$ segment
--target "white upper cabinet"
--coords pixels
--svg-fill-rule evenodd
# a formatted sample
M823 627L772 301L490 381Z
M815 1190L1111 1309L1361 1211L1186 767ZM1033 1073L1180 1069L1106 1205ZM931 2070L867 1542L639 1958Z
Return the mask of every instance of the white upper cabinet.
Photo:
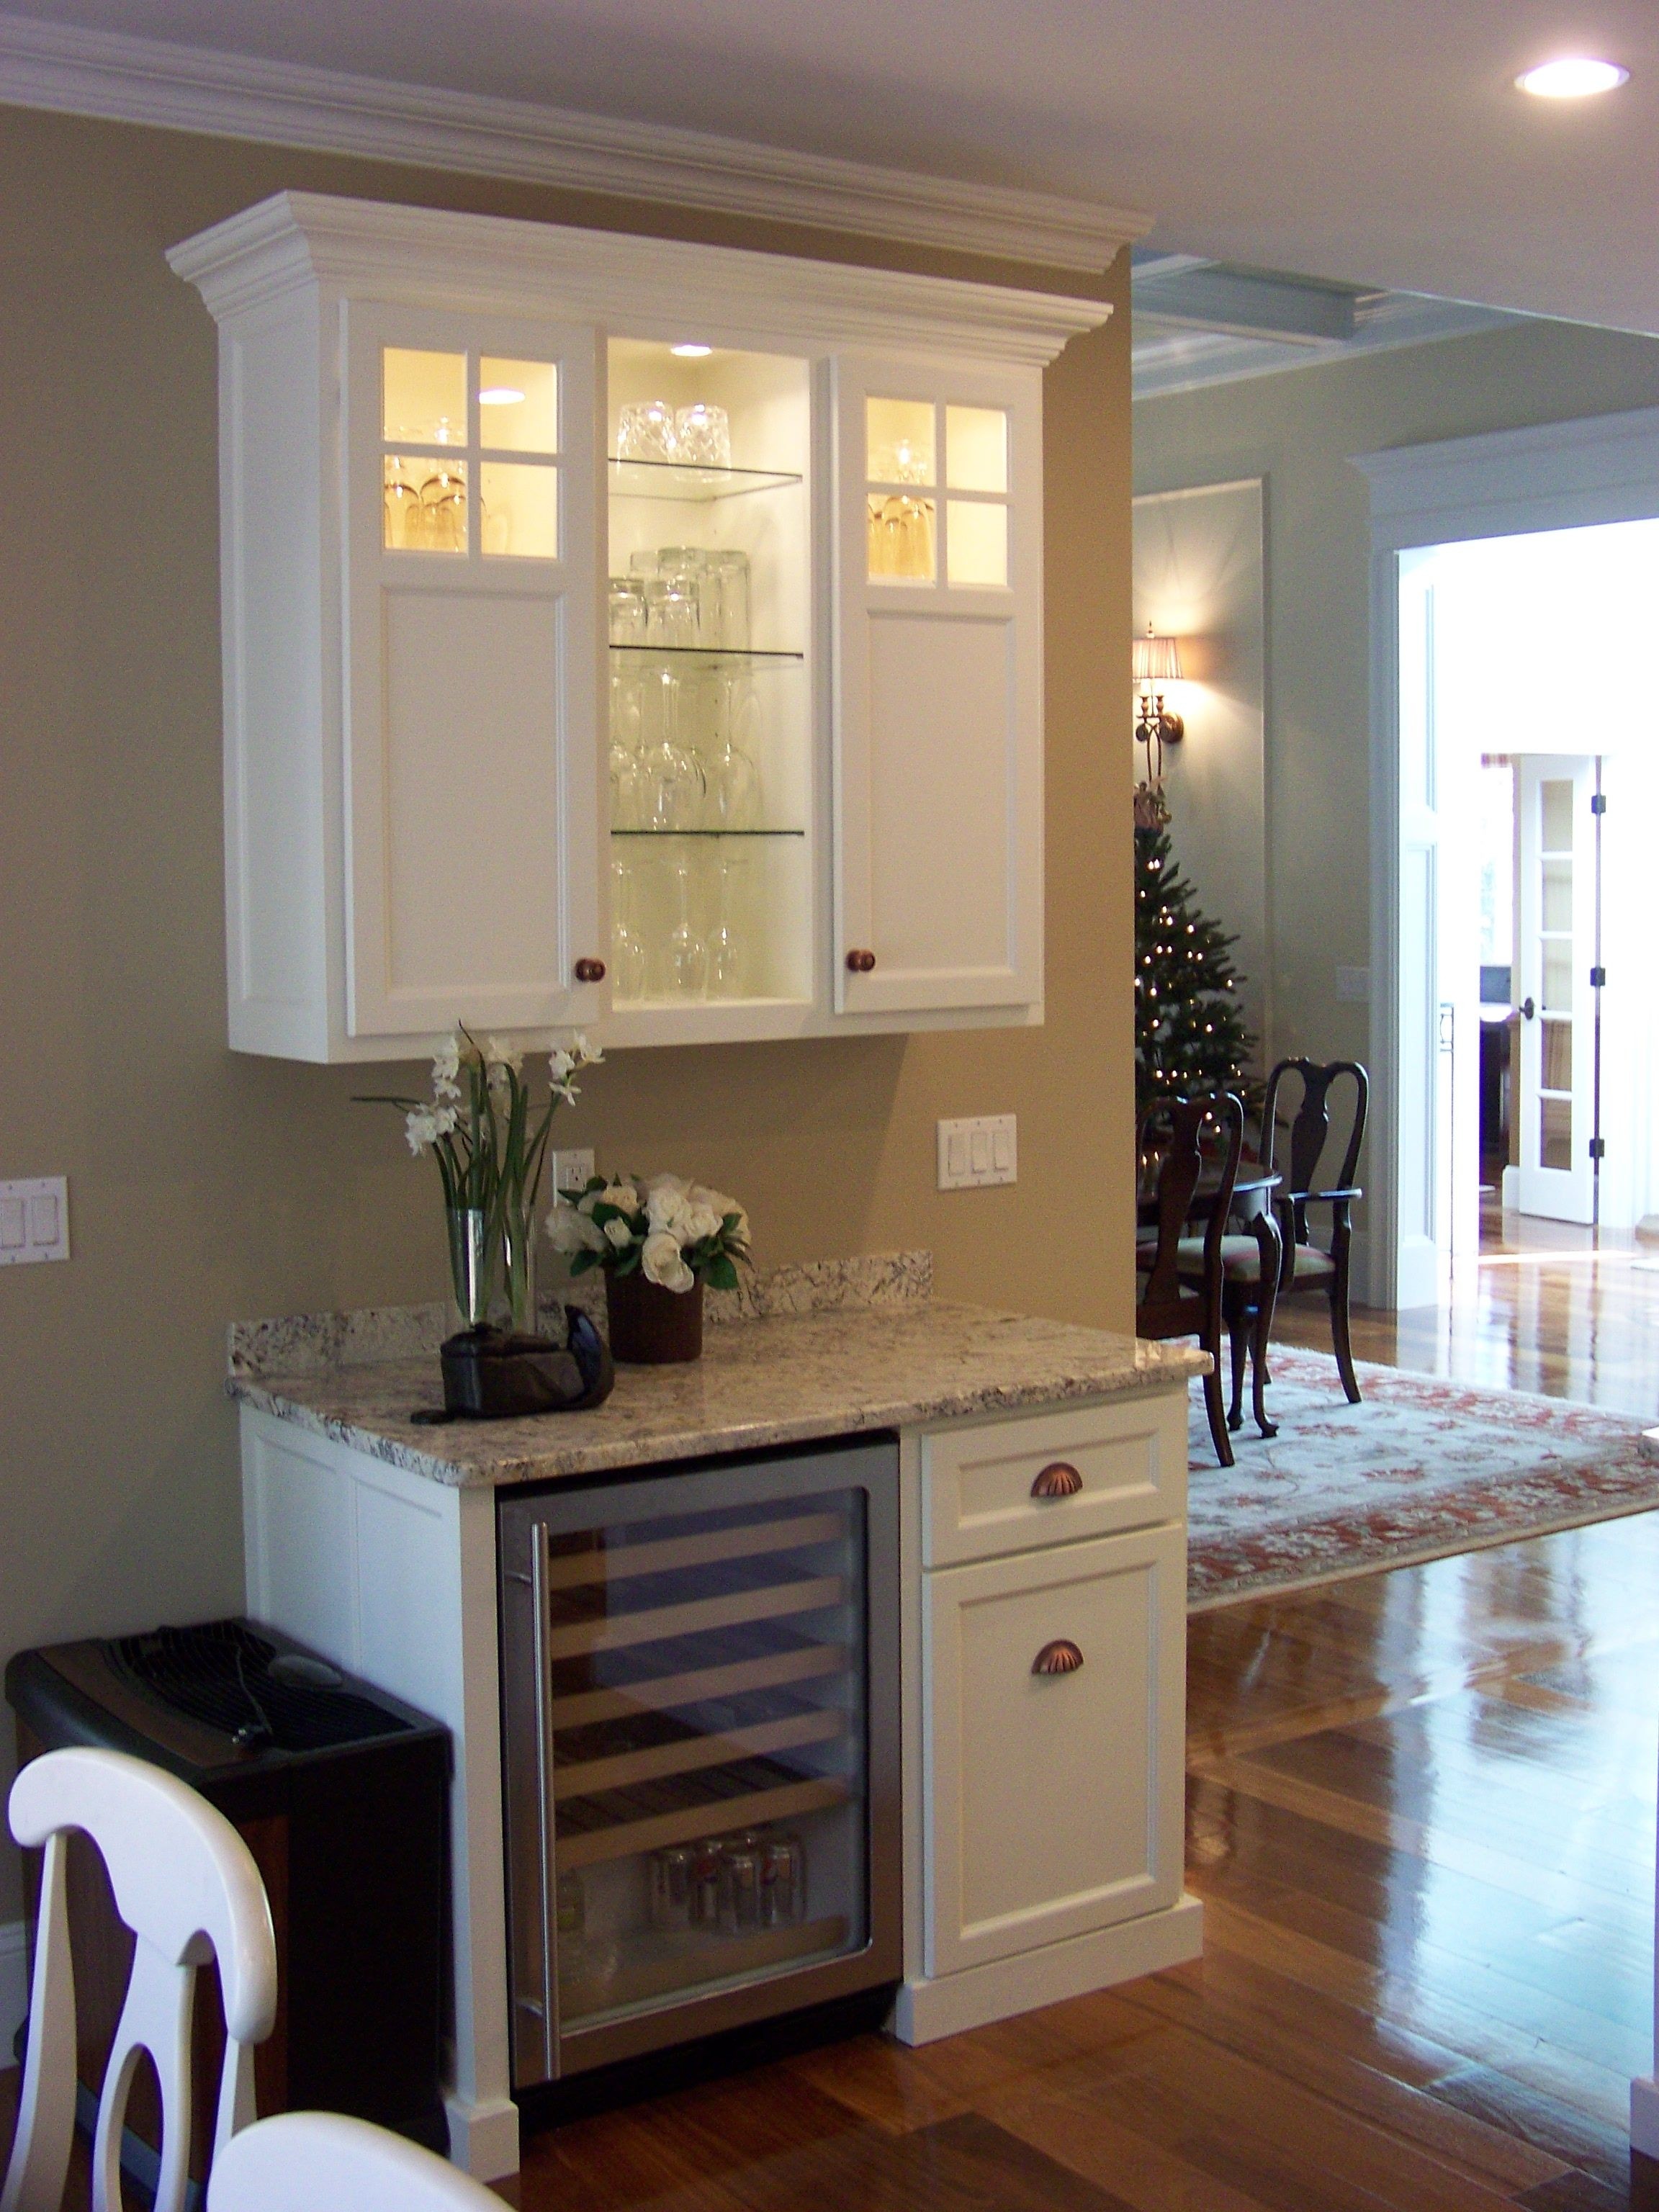
M284 193L173 249L172 265L200 289L219 325L228 981L230 1041L239 1049L319 1060L415 1058L458 1021L532 1042L580 1026L609 1045L778 1037L1042 1018L1042 370L1069 338L1105 319L1103 304L975 283L474 216Z
M1042 1002L1042 775L1041 374L841 359L836 365L837 577L836 913L843 957L836 968L836 1006L848 1012L914 1015L937 1010L1035 1009Z

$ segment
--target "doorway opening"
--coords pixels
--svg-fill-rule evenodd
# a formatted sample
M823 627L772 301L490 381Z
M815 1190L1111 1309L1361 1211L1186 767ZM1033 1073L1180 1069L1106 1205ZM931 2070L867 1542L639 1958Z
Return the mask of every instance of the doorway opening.
M1659 811L1659 524L1645 520L1434 545L1399 555L1399 1304L1443 1304L1469 1289L1483 1254L1610 1244L1625 1249L1659 1203L1659 994L1652 988L1650 827Z

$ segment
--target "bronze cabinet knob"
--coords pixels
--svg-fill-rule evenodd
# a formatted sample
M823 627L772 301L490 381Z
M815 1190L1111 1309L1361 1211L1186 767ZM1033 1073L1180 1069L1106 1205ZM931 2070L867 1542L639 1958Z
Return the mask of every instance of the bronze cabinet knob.
M605 963L601 960L584 957L575 961L574 972L575 981L581 983L596 983L603 980L606 972Z
M1054 1462L1044 1467L1034 1479L1030 1490L1031 1498L1041 1499L1054 1499L1074 1496L1083 1489L1083 1480L1074 1467L1064 1462Z
M867 974L872 971L876 965L876 958L872 951L861 949L848 950L846 957L846 964L848 970L855 974Z
M1083 1655L1075 1642L1063 1638L1051 1641L1040 1650L1033 1662L1031 1670L1034 1674L1045 1675L1069 1674L1080 1669L1084 1663Z

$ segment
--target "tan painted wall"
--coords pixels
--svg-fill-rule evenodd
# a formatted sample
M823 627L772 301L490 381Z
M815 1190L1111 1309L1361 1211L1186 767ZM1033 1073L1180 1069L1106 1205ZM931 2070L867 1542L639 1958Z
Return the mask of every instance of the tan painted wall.
M1369 1007L1335 1000L1335 969L1368 965L1370 951L1369 513L1365 482L1347 457L1454 437L1659 404L1659 340L1559 323L1539 323L1146 401L1134 410L1135 490L1142 494L1260 476L1266 480L1267 647L1267 804L1274 1053L1368 1056Z
M240 1535L234 1424L220 1384L229 1318L434 1297L445 1282L434 1170L408 1159L392 1116L349 1103L362 1075L232 1056L223 1037L215 330L201 301L164 265L163 247L285 185L658 232L1034 283L1041 276L741 223L235 143L0 111L0 361L7 523L0 545L0 1176L69 1173L75 1255L70 1265L0 1271L0 1649L204 1615L239 1603ZM562 1133L613 1164L678 1165L742 1194L753 1212L760 1262L931 1244L941 1293L1125 1327L1131 1310L1128 768L1120 703L1128 696L1129 483L1127 286L1122 258L1104 290L1121 312L1055 365L1048 385L1048 1024L1038 1030L633 1053L598 1071ZM936 1116L1011 1110L1019 1115L1022 1180L1016 1189L939 1195L933 1188ZM0 1863L0 1921L18 1910L10 1860Z

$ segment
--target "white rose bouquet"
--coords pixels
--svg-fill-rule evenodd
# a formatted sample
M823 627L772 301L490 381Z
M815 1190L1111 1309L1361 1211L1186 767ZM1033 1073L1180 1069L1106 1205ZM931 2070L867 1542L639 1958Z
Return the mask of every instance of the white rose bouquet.
M635 1176L613 1182L597 1176L580 1189L561 1190L545 1223L554 1248L568 1255L573 1276L599 1267L618 1279L638 1272L645 1279L674 1293L687 1292L700 1280L726 1291L737 1288L736 1264L749 1261L750 1224L745 1211L735 1198L666 1172L647 1179Z

